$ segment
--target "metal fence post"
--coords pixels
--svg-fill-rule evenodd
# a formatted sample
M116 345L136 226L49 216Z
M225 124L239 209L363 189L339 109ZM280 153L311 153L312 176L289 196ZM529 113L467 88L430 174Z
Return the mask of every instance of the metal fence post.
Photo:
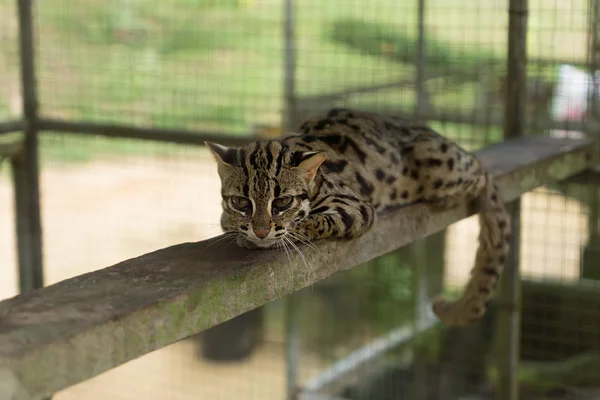
M517 370L520 353L519 343L520 333L520 275L519 271L520 251L520 199L508 204L512 222L511 250L501 284L499 303L500 307L498 337L499 341L498 362L499 378L497 398L503 400L518 400L518 375ZM528 0L509 0L508 46L504 135L505 140L524 136L525 124L526 80Z
M283 12L284 12L283 28L284 36L284 80L283 85L285 106L282 124L283 129L288 132L294 129L297 122L295 84L296 60L295 34L294 15L294 4L293 0L285 0ZM286 316L285 320L286 332L286 398L292 400L298 398L298 370L300 354L300 347L298 326L300 293L294 293L285 297L285 310Z
M39 183L38 138L37 124L38 114L38 103L35 76L32 0L17 0L18 11L20 62L24 124L24 149L22 154L14 159L12 165L15 191L16 225L20 291L25 292L43 286L42 242Z

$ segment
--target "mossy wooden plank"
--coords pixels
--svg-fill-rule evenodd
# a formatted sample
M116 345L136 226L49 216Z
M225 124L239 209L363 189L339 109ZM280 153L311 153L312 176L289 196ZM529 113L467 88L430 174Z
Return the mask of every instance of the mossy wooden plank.
M0 302L0 399L39 399L152 351L165 346L326 278L335 273L355 266L436 232L470 215L474 210L466 205L452 210L433 212L427 205L419 204L382 214L375 228L361 238L348 242L324 241L315 243L320 252L303 246L305 258L310 267L297 255L289 259L278 250L245 250L219 241L220 237L200 242L179 244L134 258L105 269L83 275ZM482 150L478 154L494 175L507 201L513 200L525 192L544 184L569 177L593 165L594 146L591 141L560 139L545 137L528 137L515 141L507 142Z

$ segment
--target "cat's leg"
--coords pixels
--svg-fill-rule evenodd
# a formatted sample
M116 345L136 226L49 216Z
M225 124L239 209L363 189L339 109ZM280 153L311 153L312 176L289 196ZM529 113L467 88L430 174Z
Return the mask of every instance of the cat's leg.
M308 215L299 221L293 223L293 225L290 229L291 236L298 240L315 240L330 237L334 237L340 239L352 239L360 236L370 229L374 224L376 217L376 212L372 205L356 197L349 195L332 195L323 199L312 210Z

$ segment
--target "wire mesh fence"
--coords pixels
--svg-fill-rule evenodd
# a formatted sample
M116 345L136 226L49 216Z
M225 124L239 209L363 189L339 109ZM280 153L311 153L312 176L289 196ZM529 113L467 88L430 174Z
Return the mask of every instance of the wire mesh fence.
M34 2L39 117L46 121L179 130L245 138L280 136L289 117L296 124L311 113L340 105L424 119L441 132L471 151L503 139L508 17L506 1L427 0L419 17L419 1L370 0L361 2L304 0L293 3L291 21L286 21L285 0L127 0L93 1L54 0ZM477 223L473 217L450 227L444 233L330 279L298 294L294 327L285 326L286 299L261 309L261 318L240 323L229 343L202 335L165 348L55 395L57 399L136 398L285 399L290 369L290 329L300 337L295 385L300 388L318 381L328 366L352 364L354 351L404 327L414 329L422 296L431 297L443 289L451 292L464 285L475 254ZM175 243L205 239L220 232L219 182L213 163L204 148L89 135L85 137L43 131L40 136L42 199L46 283L52 283ZM521 345L523 376L519 376L522 399L599 397L596 352L600 347L600 306L594 286L598 203L595 186L569 183L542 188L522 197L521 269L524 277ZM496 307L483 321L465 329L432 328L412 339L400 340L381 353L368 346L362 354L374 354L324 385L322 391L347 400L492 398L497 379ZM594 108L587 105L594 68L598 9L597 0L550 1L530 1L528 38L527 133L570 137L578 132L594 133ZM16 10L13 1L0 0L0 122L20 117ZM16 272L10 183L4 167L0 171L0 264L10 273ZM213 360L226 355L206 355L207 342L217 353L247 340L251 343L227 364ZM0 288L0 298L16 294L16 279L7 274ZM559 119L579 128L554 127Z

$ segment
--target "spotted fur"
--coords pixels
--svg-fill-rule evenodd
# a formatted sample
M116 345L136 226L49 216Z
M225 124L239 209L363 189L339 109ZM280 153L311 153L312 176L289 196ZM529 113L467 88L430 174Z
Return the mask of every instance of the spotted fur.
M450 207L475 199L481 208L479 246L469 282L459 298L452 301L441 299L435 301L433 309L440 319L450 325L463 325L483 315L502 272L510 239L510 220L499 192L488 174L474 156L427 126L410 123L401 119L346 109L332 109L326 114L309 119L300 126L299 133L273 140L258 141L236 149L207 142L218 163L218 170L222 183L223 211L221 225L225 232L238 232L238 244L247 247L271 248L284 236L295 241L315 240L324 238L349 239L359 237L370 229L376 221L376 212L384 209L419 202L427 202L439 207Z

